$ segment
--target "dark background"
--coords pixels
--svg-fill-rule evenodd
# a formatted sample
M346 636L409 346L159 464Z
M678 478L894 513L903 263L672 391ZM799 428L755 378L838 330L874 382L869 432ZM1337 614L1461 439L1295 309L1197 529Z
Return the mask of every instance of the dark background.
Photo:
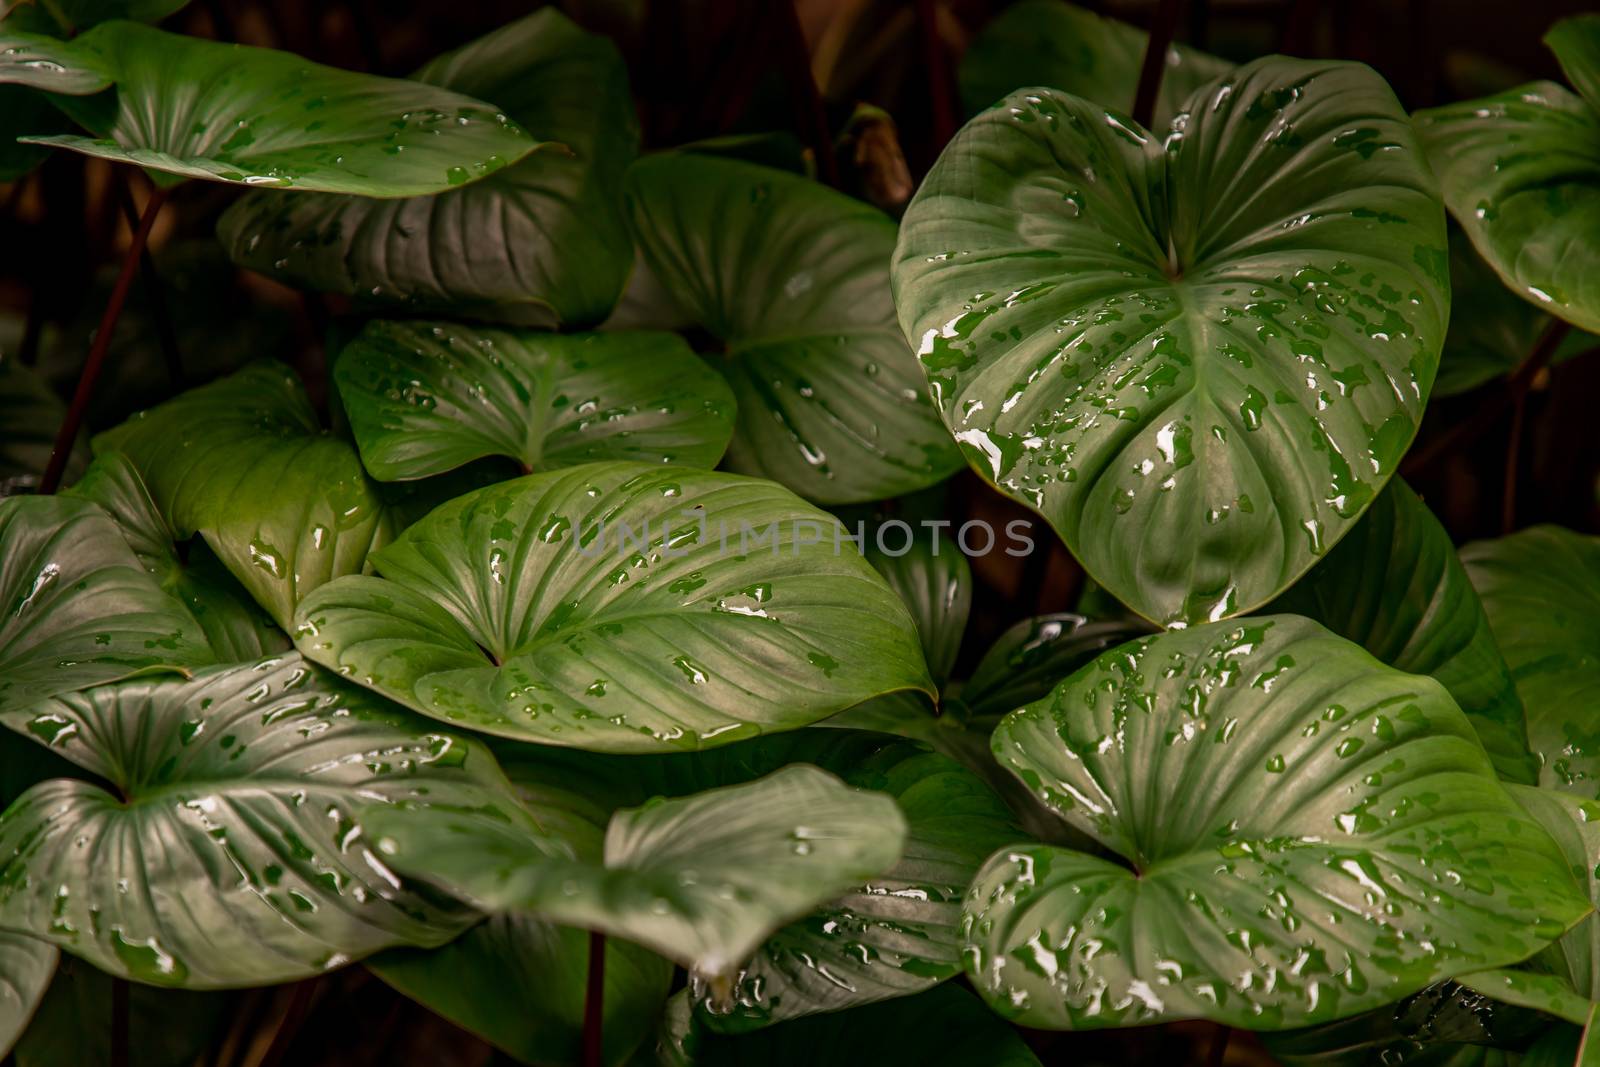
M739 132L790 131L798 148L843 129L860 102L886 109L894 124L879 124L865 145L840 152L840 185L895 212L961 117L953 72L969 40L1006 0L601 0L570 0L559 5L575 22L616 39L630 66L646 149ZM138 285L118 331L89 421L94 430L253 358L276 357L298 366L315 396L324 381L326 339L345 309L337 300L299 294L230 267L210 239L216 217L237 192L221 185L190 181L175 192L151 236L165 314ZM1411 110L1561 74L1539 38L1556 19L1597 6L1573 0L1188 0L1177 39L1240 61L1271 52L1361 60L1381 71ZM1503 382L1432 403L1405 474L1458 541L1498 535L1506 526L1553 522L1592 533L1600 528L1600 442L1590 408L1600 391L1600 357L1561 363L1534 376L1519 416ZM0 354L37 365L60 392L70 393L129 232L125 217L148 196L148 182L82 156L60 152L32 175L0 190ZM358 967L299 986L224 995L186 996L163 1011L133 1012L133 1048L158 1036L140 1027L184 1025L205 1047L197 1062L210 1065L478 1065L497 1062L493 1050L399 997ZM285 49L325 63L395 76L542 5L524 0L198 0L163 24L178 32ZM966 655L982 649L1009 623L1030 613L1071 609L1083 587L1082 573L1056 544L1023 561L999 553L973 561L978 583ZM1224 1050L1209 1023L1133 1032L1031 1036L1047 1065L1269 1063L1250 1035L1235 1034ZM1027 514L965 473L949 487L951 518L984 517L998 524ZM1082 0L1080 5L1142 26L1150 24L1156 0ZM168 367L161 331L181 354L181 368ZM820 93L814 101L803 78L809 67ZM1517 487L1507 515L1507 480Z

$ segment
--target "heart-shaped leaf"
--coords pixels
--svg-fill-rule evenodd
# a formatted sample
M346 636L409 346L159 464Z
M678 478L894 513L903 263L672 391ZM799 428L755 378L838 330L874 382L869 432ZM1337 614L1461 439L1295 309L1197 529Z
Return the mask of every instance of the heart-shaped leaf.
M364 302L446 308L485 317L549 326L595 323L606 317L622 289L634 254L619 205L622 176L637 151L638 133L625 68L610 40L578 29L553 7L543 9L428 63L412 77L422 83L494 100L524 128L566 146L567 152L542 151L463 189L432 197L380 202L358 197L319 195L285 198L253 193L237 202L220 220L219 235L237 262L294 285L352 295Z
M389 985L439 1015L491 1042L521 1063L580 1063L590 937L583 931L525 914L492 916L453 941L436 949L391 949L368 961L367 966ZM619 1064L651 1036L652 1025L670 990L673 967L659 956L628 942L610 939L605 942L603 1013L603 1063Z
M897 861L905 838L905 820L889 797L856 791L816 767L795 765L753 782L669 800L661 799L614 815L607 829L602 863L566 858L549 850L550 839L501 819L439 810L372 810L362 819L384 859L408 876L428 881L488 912L529 911L562 923L600 931L650 947L702 976L729 976L774 930Z
M667 153L641 160L629 174L627 204L643 259L677 304L722 345L709 359L728 378L738 402L738 421L727 462L732 470L774 479L811 500L827 503L857 502L905 493L940 480L960 464L927 401L925 385L895 325L887 274L895 224L875 209L802 177L742 162L686 153Z
M1395 671L1307 619L1279 616L1167 632L1112 650L1058 686L1052 696L1009 715L994 734L994 753L1046 803L1122 861L1041 845L1003 849L992 857L969 893L969 975L994 1009L1036 1028L1095 1028L1196 1017L1258 1030L1315 1024L1377 1007L1447 977L1525 959L1591 911L1556 846L1500 786L1471 726L1436 680Z
M1414 434L1437 364L1449 305L1443 212L1406 117L1384 81L1363 65L1271 58L1256 61L1194 93L1167 133L1150 133L1082 99L1047 90L1023 91L968 123L947 148L905 214L893 272L901 324L919 352L946 422L977 471L1047 518L1098 582L1146 617L1163 622L1217 619L1256 607L1287 587L1350 528L1387 479Z
M519 744L499 747L501 762L530 807L547 826L553 818L594 820L600 811L642 803L654 795L684 796L703 789L747 782L791 764L811 764L839 776L848 785L892 796L906 821L905 847L897 863L771 934L723 988L700 982L694 994L713 1028L724 1031L743 1031L810 1014L835 1011L919 991L960 973L960 905L967 886L987 856L999 846L1024 839L1005 806L982 779L953 760L912 743L846 730L800 730L723 747L713 752L652 757L607 756Z
M22 496L0 501L0 710L13 709L54 695L122 679L147 671L176 670L212 662L212 654L197 623L144 569L109 516L88 501L57 497Z
M1483 609L1447 532L1422 501L1399 479L1394 478L1351 533L1287 593L1274 602L1270 610L1310 617L1391 666L1409 673L1430 675L1442 683L1468 718L1502 778L1531 784L1538 778L1538 761L1530 755L1522 703Z
M677 335L666 333L557 334L476 328L450 323L373 321L343 350L335 366L335 379L367 470L380 480L412 479L439 473L486 456L501 455L519 462L527 472L611 459L714 467L733 432L734 400L723 379L698 359Z
M486 750L319 674L296 655L206 671L187 681L130 682L54 699L4 714L5 725L30 735L122 791L120 798L85 780L55 779L32 787L0 817L0 924L47 939L109 972L153 984L210 989L306 978L394 944L442 944L471 923L474 915L447 901L403 888L363 840L354 820L364 806L407 803L411 814L446 809L507 818L518 809L508 783Z
M0 34L0 83L15 82L61 93L57 105L97 136L59 135L27 139L176 176L264 187L398 197L437 193L485 176L523 157L541 144L489 104L436 87L329 68L287 53L185 37L124 20L100 24L68 42L13 31ZM204 117L194 112L196 86L205 86ZM86 97L110 85L117 91L104 97Z
M1463 547L1460 557L1476 590L1525 709L1529 744L1540 762L1539 784L1593 798L1600 797L1600 729L1590 708L1590 695L1600 689L1600 540L1553 526L1540 526L1492 541L1476 542Z
M283 365L259 363L205 386L187 392L94 438L96 452L121 451L131 459L160 511L181 541L198 532L228 569L280 626L288 628L298 601L331 578L360 571L370 549L390 534L382 502L365 476L354 447L323 432L297 378Z
M1059 0L1019 0L987 24L972 41L959 67L961 97L968 113L976 114L1020 88L1050 86L1122 112L1133 108L1148 37L1142 30ZM1232 68L1229 62L1181 44L1169 45L1155 105L1155 122L1166 124L1191 92Z
M1600 72L1593 55L1600 50L1600 18L1590 16L1564 20L1546 37L1581 96L1553 82L1535 82L1488 97L1417 112L1416 126L1450 211L1508 288L1547 312L1592 332L1600 329L1600 172Z
M710 472L631 463L604 463L522 478L470 493L441 506L371 558L381 577L353 576L329 584L302 602L293 636L307 656L418 711L490 733L596 750L641 752L706 747L813 722L871 696L900 689L930 689L913 624L899 600L848 542L838 522L771 483Z
M669 1003L668 1016L652 1067L812 1067L817 1064L871 1064L881 1067L1039 1067L1039 1061L1020 1036L964 989L950 983L923 993L847 1011L816 1015L735 1037L697 1031L689 1007L682 995Z
M949 538L911 539L903 551L893 555L874 541L865 556L906 605L916 625L932 679L941 686L949 679L964 636L972 599L972 574L966 556Z
M111 452L97 457L85 475L65 494L91 500L112 516L144 568L186 607L202 631L217 663L233 663L254 660L289 649L289 641L204 544L186 543L180 551L169 523L157 508L131 461L123 453Z

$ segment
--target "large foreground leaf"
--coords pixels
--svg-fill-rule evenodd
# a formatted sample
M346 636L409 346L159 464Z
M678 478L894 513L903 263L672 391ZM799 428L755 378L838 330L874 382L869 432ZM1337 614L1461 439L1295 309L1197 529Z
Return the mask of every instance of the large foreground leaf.
M201 40L122 20L100 24L69 42L14 32L0 33L0 82L14 82L76 95L57 98L60 106L97 136L56 135L31 140L178 176L257 186L392 197L435 193L485 176L531 152L540 143L489 104L439 88L325 67L284 52ZM109 84L116 88L108 97L86 97Z
M1404 482L1395 478L1345 539L1299 583L1273 603L1271 610L1311 617L1391 666L1409 673L1431 675L1442 683L1470 721L1502 778L1531 784L1538 776L1538 763L1529 752L1523 706L1479 600L1446 530Z
M121 451L130 458L178 540L197 533L280 626L288 628L296 605L308 592L335 577L361 571L370 548L389 535L383 506L350 444L324 433L294 373L280 364L259 363L140 414L93 439L96 452Z
M439 1015L495 1044L522 1063L580 1063L590 939L586 932L523 913L491 916L447 945L429 950L406 948L389 950L368 961L368 967L387 983ZM665 959L626 941L608 938L605 944L603 1014L603 1062L616 1065L650 1037L652 1024L670 990L673 968Z
M1525 959L1591 911L1557 846L1499 785L1470 725L1437 681L1392 670L1307 619L1277 616L1169 632L1108 652L1041 701L1009 715L993 737L996 755L1048 805L1122 861L1042 845L1005 848L992 857L969 894L970 976L995 1009L1032 1027L1089 1028L1198 1017L1257 1030L1315 1024L1378 1007L1447 977Z
M1553 526L1540 526L1492 541L1464 545L1460 556L1478 593L1526 711L1529 742L1540 761L1540 785L1600 798L1600 722L1593 712L1592 695L1600 689L1600 540Z
M633 463L604 463L522 478L458 497L433 512L371 558L381 577L351 576L322 588L302 603L293 636L305 655L423 713L499 735L599 750L644 752L716 746L757 733L803 726L874 695L901 689L930 689L914 626L899 600L848 543L836 521L771 483L722 474Z
M498 819L433 810L371 810L363 823L385 858L405 874L433 883L486 911L530 911L563 923L600 931L651 947L700 975L725 980L776 929L852 885L893 865L905 840L905 821L890 798L849 789L830 773L797 764L754 782L670 800L660 799L613 816L607 829L602 863L566 858L548 848L549 839Z
M57 967L59 951L53 944L33 937L8 931L0 931L0 1054L8 1053L26 1028L44 997Z
M1040 86L1052 87L1119 111L1132 111L1148 37L1142 30L1059 0L1019 0L989 22L973 40L959 66L961 97L968 114L976 114L1018 89ZM1231 68L1228 62L1182 44L1168 47L1153 118L1160 125L1170 121L1192 91Z
M895 225L875 209L799 176L737 161L680 153L653 156L634 166L628 181L628 206L644 262L678 305L722 345L707 357L728 378L738 402L738 423L727 461L732 470L778 480L801 495L823 503L859 502L903 493L937 482L960 464L927 401L925 385L895 324L887 274Z
M1435 372L1449 306L1443 213L1405 114L1382 79L1361 65L1273 58L1254 62L1194 93L1169 133L1149 133L1081 98L1045 90L1022 91L970 122L945 151L905 215L893 275L904 334L916 345L944 418L976 470L1047 518L1098 582L1146 617L1162 622L1216 619L1251 609L1287 587L1350 528L1392 472L1414 433Z
M253 193L228 210L219 225L220 236L237 262L295 285L347 294L369 303L417 305L547 326L598 323L615 304L632 262L632 245L620 211L621 180L637 149L638 135L625 69L611 41L580 30L551 6L431 61L413 76L417 81L493 100L527 130L566 149L542 151L461 190L393 202L330 194L285 198Z
M123 453L111 452L96 458L83 478L65 493L93 501L112 517L145 569L186 608L197 623L218 663L244 662L286 650L290 646L287 638L203 543L186 543L180 551L170 525L156 506L133 464Z
M1478 250L1511 290L1543 309L1588 331L1600 330L1600 128L1600 100L1592 54L1586 60L1583 48L1600 49L1600 16L1564 20L1547 38L1580 96L1553 82L1534 82L1496 95L1417 112L1416 125L1450 210Z
M676 334L651 332L568 334L494 330L440 322L401 322L371 321L339 356L334 374L367 470L381 480L411 479L439 473L492 454L510 457L530 472L610 459L715 467L733 430L734 400L722 378L700 361Z
M144 569L110 517L88 501L57 497L22 496L0 501L0 710L16 708L50 696L113 681L148 671L176 670L212 662L212 654L196 621Z
M393 944L442 944L474 919L458 905L402 887L360 836L355 817L368 805L408 804L412 815L439 808L507 818L517 804L491 755L476 743L433 731L430 723L393 710L353 687L322 678L299 656L208 670L187 681L132 682L59 698L5 714L4 725L25 733L120 789L120 798L87 781L57 778L32 787L0 817L0 924L46 939L112 973L154 984L206 988L257 985L308 977Z

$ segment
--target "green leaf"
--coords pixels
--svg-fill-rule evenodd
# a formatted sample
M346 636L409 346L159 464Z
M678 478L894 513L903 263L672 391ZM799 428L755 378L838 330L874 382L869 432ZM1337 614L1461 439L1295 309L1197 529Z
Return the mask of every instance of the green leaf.
M56 103L97 136L47 136L28 140L178 176L254 186L392 197L432 194L481 178L525 156L541 144L489 104L442 89L326 67L284 52L201 40L124 21L105 22L68 42L12 32L0 35L0 79L82 96L115 84L115 102L63 96ZM204 116L194 113L195 86L205 86Z
M1512 372L1520 361L1527 356L1550 320L1527 302L1514 295L1472 246L1471 239L1458 227L1452 225L1449 235L1450 270L1452 294L1451 316L1433 392L1436 397L1464 392Z
M367 966L392 987L450 1021L481 1036L522 1063L578 1063L581 1058L589 938L586 932L521 914L493 916L450 943L432 950L392 949L368 961ZM652 1024L670 990L672 967L662 958L627 942L608 939L605 944L603 1014L604 1064L619 1064L651 1036Z
M365 475L354 447L323 432L296 376L283 365L258 362L231 376L189 391L94 438L96 452L121 451L131 459L179 541L198 533L221 561L280 626L288 629L297 604L311 591L334 578L362 570L371 547L387 539L389 532L383 504Z
M145 23L160 22L188 5L191 0L7 0L7 7L2 16L7 27L55 36L69 36L103 22L120 19L127 19Z
M1499 785L1469 723L1436 681L1395 671L1307 619L1277 616L1170 631L1112 651L1058 686L1051 697L1010 714L993 736L995 755L1061 816L1116 855L1114 859L1042 845L1004 849L993 856L970 890L968 974L994 1009L1033 1028L1080 1029L1195 1018L1261 1031L1314 1024L1376 1008L1444 978L1525 959L1592 911L1556 846Z
M59 497L22 496L0 501L0 710L13 709L54 695L122 679L144 672L176 670L213 661L200 629L188 613L146 573L110 518L90 502Z
M949 145L905 214L893 272L901 324L917 349L946 421L976 471L1049 520L1096 581L1142 615L1161 622L1213 620L1252 609L1283 590L1344 535L1393 472L1415 431L1436 367L1449 305L1443 214L1407 118L1384 81L1362 65L1269 58L1256 61L1192 94L1171 132L1152 134L1080 98L1045 90L1021 92L970 122Z
M56 434L66 413L66 406L39 378L33 370L22 365L8 354L0 358L0 424L7 428L0 440L0 498L35 489L50 456ZM65 476L69 481L81 475L87 462L87 450L80 435L68 460Z
M1600 15L1586 14L1562 19L1546 34L1544 41L1558 59L1569 84L1581 95L1591 108L1600 109Z
M219 236L237 262L291 284L354 296L364 303L447 308L456 313L549 326L584 325L602 320L618 299L634 256L620 204L622 176L638 150L638 131L625 68L612 42L579 29L553 8L546 8L430 62L413 76L419 82L494 100L524 128L566 146L568 152L542 151L473 185L432 197L380 202L356 197L321 195L287 198L255 193L241 199L221 218Z
M190 681L132 682L67 696L4 714L5 725L34 737L119 790L120 798L86 780L54 779L33 787L0 816L0 924L47 939L111 973L153 984L202 989L266 984L309 977L392 945L445 943L475 918L454 903L402 887L362 839L355 820L364 807L407 804L409 815L448 809L506 818L517 803L492 756L477 743L440 732L358 690L321 676L297 655L200 672Z
M1304 615L1363 647L1376 658L1406 673L1430 675L1441 682L1467 717L1502 778L1527 784L1538 780L1538 762L1529 752L1523 706L1483 609L1447 532L1426 506L1400 479L1394 479L1356 526L1307 576L1271 605L1271 612Z
M562 335L477 328L442 322L372 321L339 356L334 375L366 469L381 480L411 479L444 472L484 456L501 455L519 462L526 471L554 469L607 459L715 467L732 433L735 403L723 379L698 359L680 338L670 333L599 333Z
M306 656L425 714L503 736L604 751L645 752L717 746L765 731L800 727L882 692L930 688L913 623L896 596L846 541L837 521L770 483L710 472L631 463L605 463L521 478L459 497L439 508L371 558L381 577L351 576L330 584L302 602L293 634Z
M704 789L751 781L790 764L811 764L838 775L847 785L892 796L907 824L905 847L897 863L773 933L722 989L699 982L694 996L715 1030L742 1031L817 1012L829 1012L917 992L960 973L960 901L973 876L994 848L1024 839L1005 806L983 780L953 760L916 744L845 730L800 730L723 747L713 752L650 757L598 755L524 744L501 746L498 756L530 809L538 812L542 823L601 820L609 809L642 803L655 795L682 796Z
M1450 212L1509 289L1544 311L1592 332L1600 330L1600 250L1594 235L1600 232L1600 114L1579 96L1552 82L1535 82L1496 95L1416 112L1415 124Z
M1459 555L1477 592L1526 712L1528 740L1540 763L1539 784L1593 798L1600 797L1600 734L1589 706L1590 695L1600 686L1600 540L1553 526L1540 526L1492 541L1476 542L1463 547Z
M1486 1065L1481 1057L1492 1053L1486 1046L1520 1047L1549 1025L1549 1019L1528 1010L1503 1005L1457 982L1444 982L1393 1003L1349 1018L1304 1029L1260 1035L1273 1060L1287 1067L1366 1067L1371 1064L1441 1067L1469 1067L1469 1063ZM1504 1058L1487 1062L1502 1064Z
M875 542L866 553L867 558L906 605L915 621L924 655L935 683L942 686L951 676L964 634L972 599L972 574L966 556L949 538L912 539L905 551L892 555Z
M969 679L959 688L960 697L971 719L992 724L1001 716L1047 695L1055 685L1105 650L1148 633L1147 629L1119 620L1098 620L1074 613L1053 613L1021 620L1001 634L979 662Z
M1059 0L1022 0L1009 6L973 39L958 69L962 101L969 115L982 111L1018 89L1037 86L1052 87L1122 112L1132 111L1148 39L1145 31ZM1179 43L1169 46L1155 106L1155 120L1164 126L1181 108L1186 97L1209 80L1227 73L1232 63Z
M850 789L832 775L815 767L796 764L754 782L670 800L660 799L613 816L607 829L602 863L567 858L550 848L552 839L500 819L438 810L370 810L362 822L384 859L408 876L428 881L488 912L526 911L642 944L709 978L730 975L775 929L896 862L905 838L905 822L891 798Z
M811 1016L749 1034L733 1036L699 1033L685 1028L691 1020L680 997L669 1003L669 1013L676 1009L676 1028L670 1023L656 1061L659 1067L808 1067L818 1064L871 1064L882 1067L1038 1067L1039 1061L1018 1033L988 1011L969 991L947 984L913 997L901 998L848 1011Z
M30 134L59 132L70 128L66 120L51 103L47 95L23 85L3 84L0 88L0 182L16 181L33 171L49 154L49 149L36 145L18 143L16 138Z
M244 662L289 649L289 640L204 545L186 543L180 551L169 523L156 507L132 462L123 453L109 452L96 458L83 478L64 494L90 500L110 514L145 569L186 607L202 631L217 663Z
M30 1022L44 997L56 970L59 954L55 946L45 941L10 931L0 931L0 1054L9 1053Z
M875 209L802 177L742 162L686 153L666 153L641 160L629 174L627 205L644 262L677 303L721 345L707 357L728 378L738 402L738 422L726 464L733 470L776 480L808 499L824 503L857 502L905 493L941 480L960 464L928 403L924 381L895 325L887 273L895 232L894 223Z

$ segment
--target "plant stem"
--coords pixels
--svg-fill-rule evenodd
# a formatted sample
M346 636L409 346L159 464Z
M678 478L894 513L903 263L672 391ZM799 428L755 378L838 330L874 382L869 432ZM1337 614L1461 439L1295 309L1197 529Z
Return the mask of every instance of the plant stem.
M1219 1024L1210 1046L1208 1057L1208 1067L1221 1067L1224 1062L1231 1034L1231 1027Z
M170 384L176 390L181 388L184 377L183 366L176 336L159 276L146 246L140 250L140 275L142 288L156 327L158 338L166 365ZM114 172L112 177L119 201L131 234L139 225L139 213L132 196L130 184L122 179L125 175Z
M603 1015L605 935L598 931L589 931L589 954L583 1026L583 1044L582 1061L583 1067L603 1067Z
M1133 108L1133 119L1148 130L1152 122L1155 106L1166 64L1167 54L1175 35L1185 0L1160 0L1149 34Z
M48 495L55 492L59 485L107 352L142 252L159 211L167 196L167 189L158 186L152 193L132 237L80 376L69 410L58 432L51 455L39 487L39 493Z
M831 187L839 186L839 169L832 137L823 103L811 69L811 58L793 0L780 0L776 4L781 55L796 117L803 138L813 150L820 180Z
M921 33L926 74L933 119L935 157L956 133L959 124L952 86L949 58L939 33L937 0L916 0L915 6L917 19Z
M1478 411L1437 438L1426 448L1420 450L1403 465L1401 473L1409 476L1421 471L1443 456L1470 442L1492 426L1504 411L1527 393L1540 372L1548 365L1571 326L1562 319L1554 319L1541 335L1530 352L1505 381L1489 395Z
M127 979L115 976L112 980L111 1057L111 1067L128 1067L130 1050L129 1033L129 983Z
M318 979L309 979L295 984L291 997L276 1028L270 1045L259 1062L258 1067L276 1067L283 1062L308 1013Z
M1516 500L1520 446L1527 403L1526 392L1515 397L1505 461L1502 503L1501 530L1503 535L1512 533L1515 528Z

